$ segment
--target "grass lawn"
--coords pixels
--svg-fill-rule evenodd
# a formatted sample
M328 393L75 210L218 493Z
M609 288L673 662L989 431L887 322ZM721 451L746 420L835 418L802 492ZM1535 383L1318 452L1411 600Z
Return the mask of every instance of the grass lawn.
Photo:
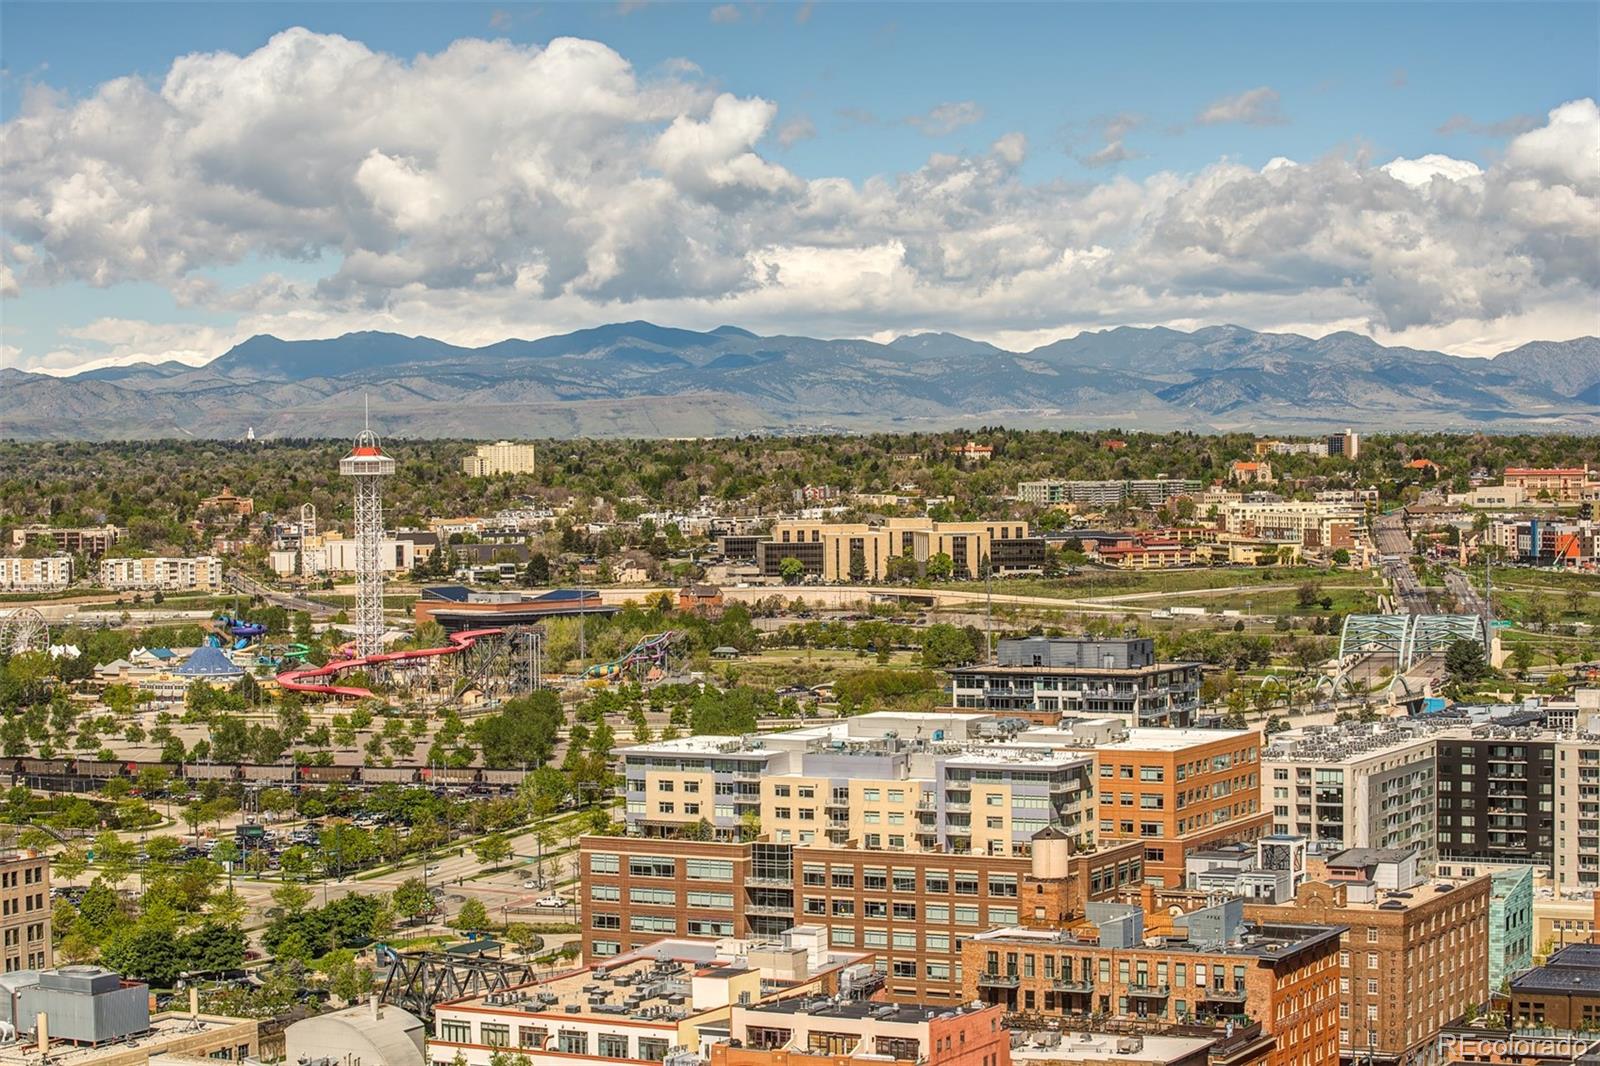
M1376 613L1378 609L1377 589L1352 589L1323 586L1320 594L1330 597L1333 605L1326 611L1319 605L1299 606L1297 591L1291 590L1258 592L1253 594L1233 592L1210 596L1187 596L1177 605L1246 611L1261 615L1296 615L1311 618L1321 614Z
M1307 567L1273 567L1258 568L1240 567L1141 572L1086 571L1075 576L1056 579L1036 578L1000 578L993 583L995 593L1082 598L1127 595L1142 593L1189 591L1257 584L1297 584L1308 580L1329 584L1376 587L1382 582L1374 572L1355 570L1329 570Z

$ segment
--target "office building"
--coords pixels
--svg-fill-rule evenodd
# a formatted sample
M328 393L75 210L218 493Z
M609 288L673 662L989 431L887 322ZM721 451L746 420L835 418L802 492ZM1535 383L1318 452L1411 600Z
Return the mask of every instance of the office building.
M1148 638L1050 638L1000 639L994 663L958 667L951 670L951 701L958 709L996 714L1047 712L1093 717L1117 717L1129 726L1188 726L1199 709L1200 663L1156 661L1154 641Z
M890 578L891 563L900 559L924 572L934 558L948 559L954 579L975 579L982 576L985 559L996 573L1042 569L1045 559L1044 539L1030 536L1027 523L1019 520L984 522L936 522L926 518L889 518L854 524L786 520L775 523L768 537L756 543L756 560L766 577L783 576L783 560L793 558L801 564L805 575L827 582L859 581L878 582Z
M1427 1057L1439 1029L1487 1001L1490 879L1482 876L1462 883L1423 883L1412 852L1356 849L1328 859L1325 869L1327 880L1306 882L1292 904L1245 904L1246 917L1265 922L1299 922L1341 926L1338 1013L1340 1055L1347 1063L1404 1063Z
M1342 434L1332 434L1325 438L1325 448L1327 456L1338 457L1353 461L1359 458L1360 446L1358 435L1352 430L1347 428Z
M535 447L530 444L519 444L507 441L500 441L495 443L476 446L474 454L462 459L462 470L470 477L488 477L515 474L532 474L535 470Z
M964 990L968 998L1040 1020L1075 1028L1093 1019L1112 1023L1205 1024L1240 1017L1258 1020L1277 1041L1266 1061L1274 1066L1331 1066L1338 1061L1337 1023L1340 926L1244 920L1242 902L1235 900L1166 920L1164 915L1146 915L1138 905L1091 904L1089 924L1074 930L1002 928L973 935L963 945Z
M716 842L658 838L585 836L580 841L584 958L596 960L634 951L663 936L720 937L773 936L794 925L821 925L834 949L871 951L891 997L944 1004L962 1000L960 941L987 928L1020 924L1056 926L1082 917L1089 901L1113 899L1119 891L1135 891L1142 878L1142 849L1135 843L1082 849L1057 830L1038 833L1028 855L1011 857L748 842Z
M1144 842L1145 880L1157 887L1184 885L1186 877L1186 857L1190 852L1229 843L1252 843L1268 833L1272 818L1260 807L1260 733L1248 730L1160 729L1134 728L1125 738L1096 748L1099 813L1098 838L1102 841L1135 840Z
M0 853L0 937L3 941L3 949L0 953L6 973L47 969L53 965L52 929L52 903L50 897L50 867L48 858L30 848Z
M1416 848L1423 868L1431 870L1437 858L1437 786L1436 727L1424 722L1385 720L1373 723L1351 722L1286 731L1271 738L1262 756L1263 798L1273 818L1273 833L1305 836L1318 851L1339 851L1348 848Z
M214 556L195 557L152 557L103 559L99 566L100 584L109 589L146 591L153 590L171 591L216 590L222 586L222 562Z
M98 559L121 539L127 530L113 525L90 527L54 527L36 524L18 527L11 531L11 547L18 550L30 543L42 541L52 544L56 549L76 555L82 555L92 560Z
M73 557L65 553L46 557L0 557L0 589L11 591L45 591L65 588L71 584L73 576Z

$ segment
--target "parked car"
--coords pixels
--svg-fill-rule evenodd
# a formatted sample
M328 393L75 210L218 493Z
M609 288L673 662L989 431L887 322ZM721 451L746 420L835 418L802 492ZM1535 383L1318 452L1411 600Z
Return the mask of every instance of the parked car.
M551 895L539 898L536 902L536 906L540 908L557 909L566 907L570 905L568 900L559 895Z

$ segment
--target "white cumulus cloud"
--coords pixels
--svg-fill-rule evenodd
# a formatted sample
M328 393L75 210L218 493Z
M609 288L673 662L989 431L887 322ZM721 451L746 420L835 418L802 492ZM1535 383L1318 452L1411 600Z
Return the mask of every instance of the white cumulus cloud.
M464 39L437 53L402 59L345 38L296 28L243 55L220 52L182 56L158 79L116 78L81 98L35 89L0 130L0 293L12 299L63 281L161 284L179 306L233 326L100 322L56 339L8 336L3 361L61 368L101 359L201 357L258 331L294 338L382 328L475 344L629 318L837 336L940 327L1013 341L1112 325L1235 322L1260 328L1360 328L1403 343L1479 344L1600 329L1600 113L1592 99L1562 103L1485 165L1439 155L1375 165L1345 154L1255 167L1223 159L1194 171L1080 183L1027 180L1025 136L1008 131L982 151L937 153L896 173L859 180L795 173L767 156L815 128L776 125L777 102L718 91L713 75L673 64L646 76L602 43L561 37L542 46ZM1206 108L1211 121L1273 121L1277 96L1264 88ZM252 259L315 265L229 287L210 272ZM945 104L920 117L925 131L956 129L983 116L976 102ZM1098 123L1100 150L1125 143L1133 118Z

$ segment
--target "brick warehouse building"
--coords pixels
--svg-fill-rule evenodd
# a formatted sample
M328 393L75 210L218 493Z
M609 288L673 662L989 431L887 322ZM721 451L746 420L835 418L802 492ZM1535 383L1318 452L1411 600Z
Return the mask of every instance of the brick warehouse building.
M633 950L666 936L708 937L770 935L801 923L827 927L832 946L875 952L892 998L949 1003L962 996L960 939L997 926L1026 925L1056 927L1082 918L1090 901L1110 899L1141 884L1143 846L1134 841L1081 852L1060 829L1040 832L1028 856L982 856L936 852L903 852L844 847L718 842L632 837L586 836L580 839L580 867L585 887L582 900L582 945L585 959L594 960Z
M1272 1066L1331 1066L1338 1062L1339 925L1245 924L1241 902L1234 900L1178 918L1163 935L1147 935L1144 920L1162 921L1165 915L1146 915L1138 905L1096 904L1089 909L1102 922L1072 931L999 929L976 935L962 945L965 998L1002 1005L1035 1028L1059 1025L1071 1029L1102 1019L1155 1026L1254 1020L1275 1040L1267 1061Z

